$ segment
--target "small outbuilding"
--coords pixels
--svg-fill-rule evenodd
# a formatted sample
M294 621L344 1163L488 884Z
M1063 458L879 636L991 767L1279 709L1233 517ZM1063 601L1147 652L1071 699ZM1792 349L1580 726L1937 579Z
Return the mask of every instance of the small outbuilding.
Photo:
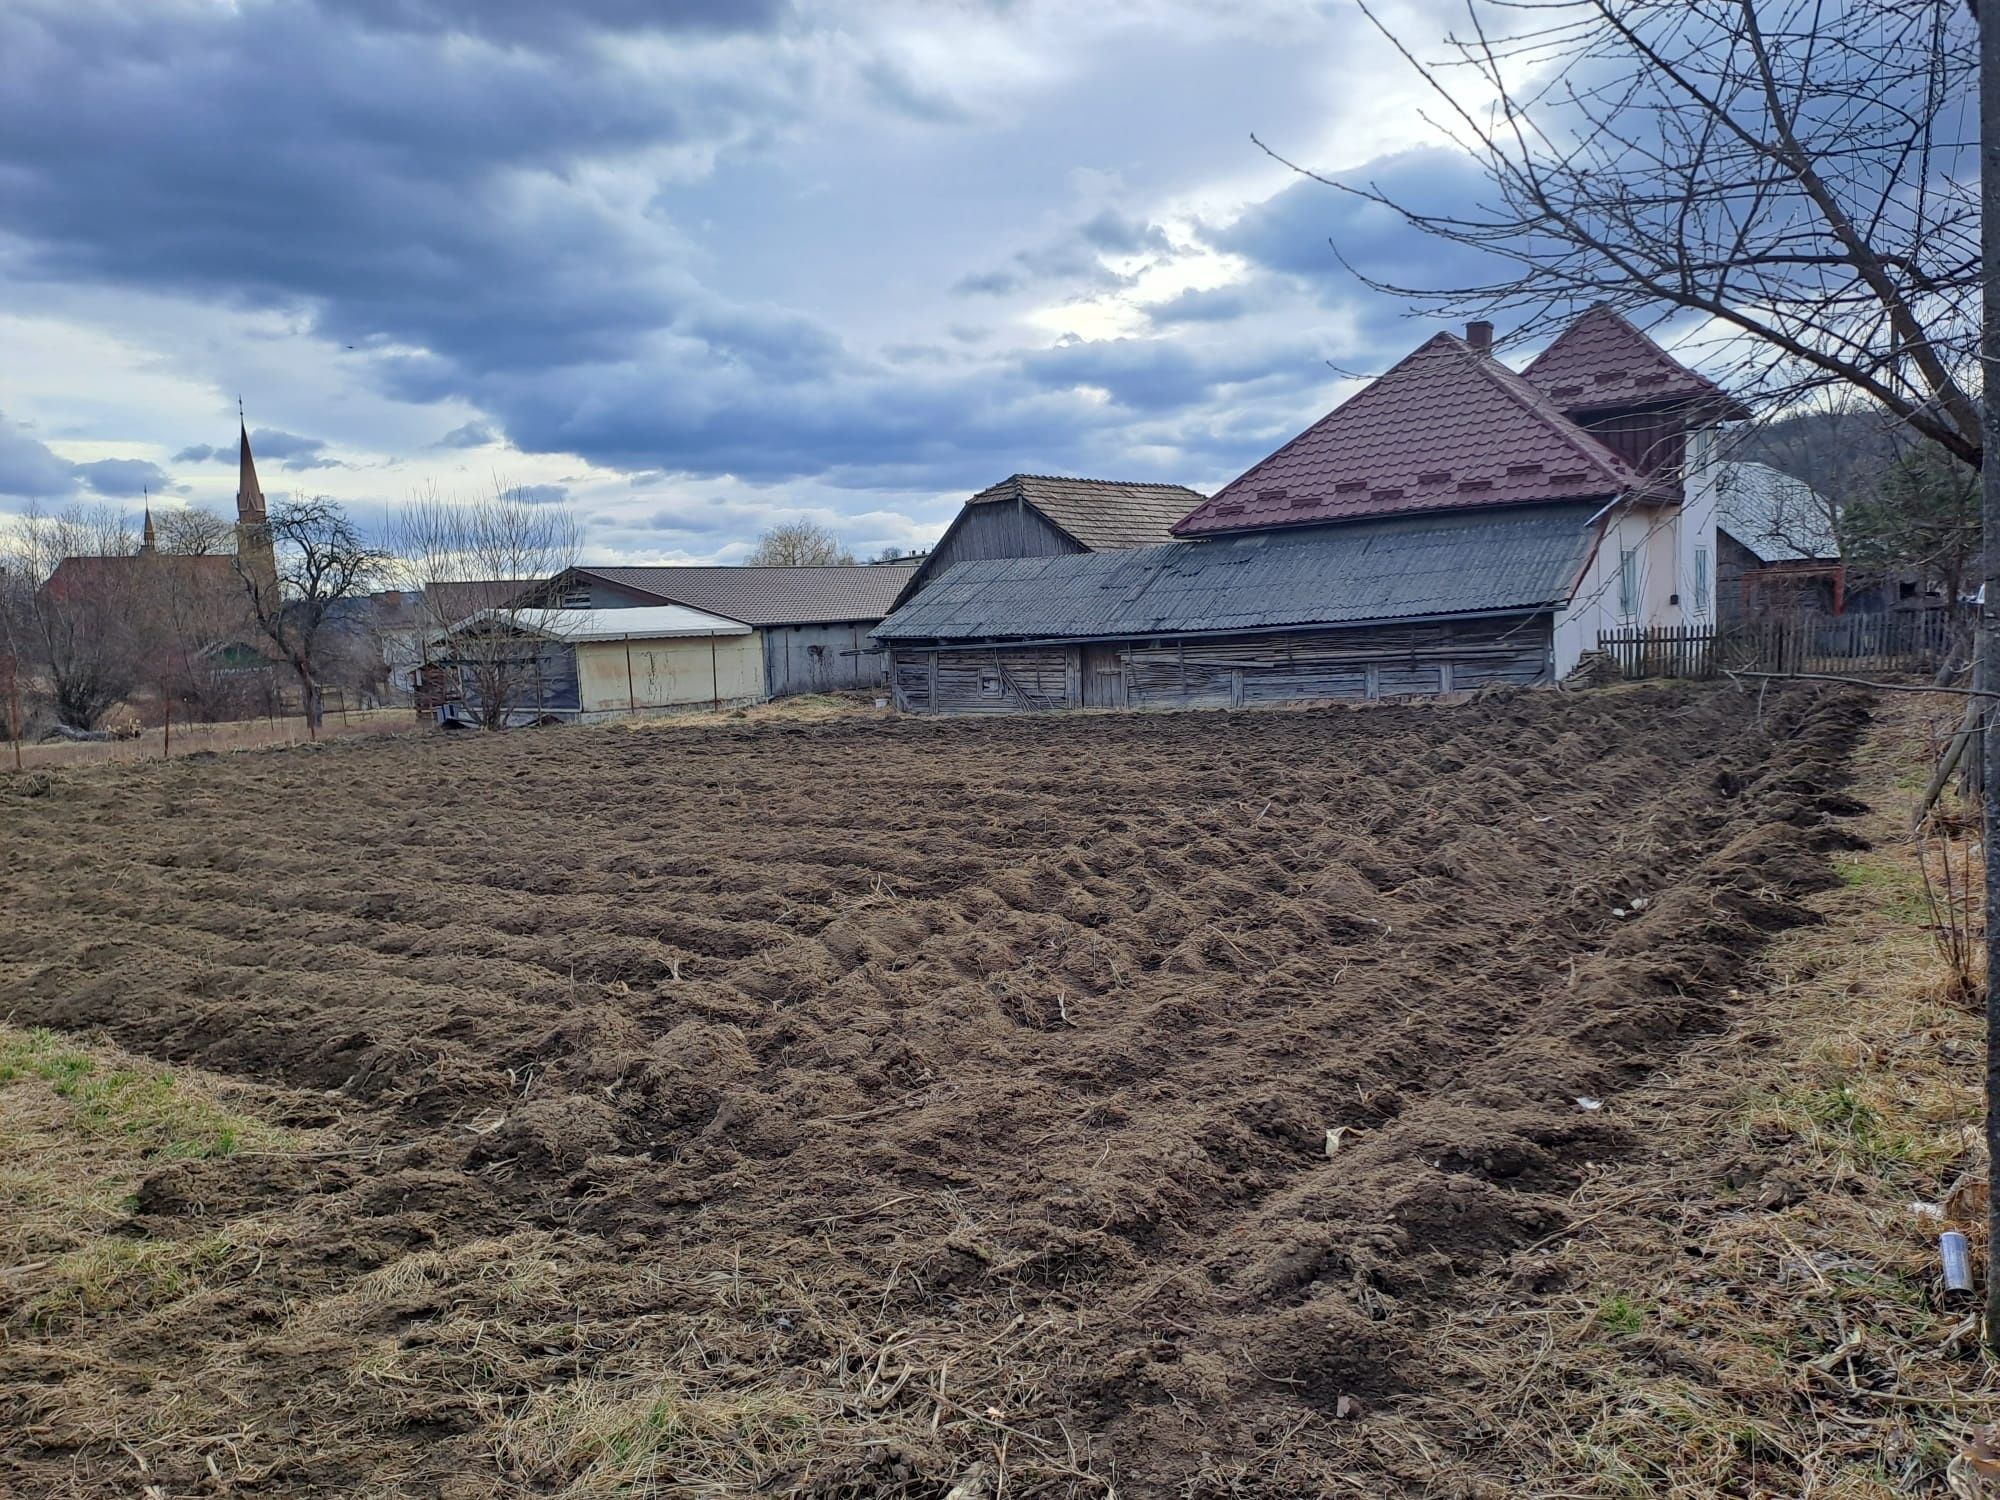
M506 723L585 722L752 704L767 698L763 658L756 630L743 622L676 605L616 609L489 610L460 623L452 634L462 641L479 637L482 624L519 640L520 651L504 674L492 671L493 653L482 647L477 663L433 657L433 671L441 671L452 688L437 709L439 722L478 722L483 719L482 682L507 681Z
M885 659L868 643L871 630L887 615L916 565L907 562L876 565L780 566L588 566L573 567L540 588L547 603L612 612L671 603L742 623L756 630L763 661L763 695L771 698L804 693L881 689Z

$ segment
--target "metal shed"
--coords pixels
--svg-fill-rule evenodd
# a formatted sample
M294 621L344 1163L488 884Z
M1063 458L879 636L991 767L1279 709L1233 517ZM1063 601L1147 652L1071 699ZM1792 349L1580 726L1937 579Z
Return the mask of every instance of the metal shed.
M763 692L771 698L801 693L880 689L884 680L885 660L869 643L870 632L888 613L916 565L908 562L877 565L805 566L594 566L573 568L542 587L552 603L616 612L670 602L755 627L763 655Z
M703 708L742 706L767 697L759 633L744 623L674 604L624 609L484 610L456 628L461 633L484 617L522 639L524 670L533 680L532 702L525 699L508 713L509 722L585 722ZM477 675L460 670L456 698L438 707L440 722L477 718Z

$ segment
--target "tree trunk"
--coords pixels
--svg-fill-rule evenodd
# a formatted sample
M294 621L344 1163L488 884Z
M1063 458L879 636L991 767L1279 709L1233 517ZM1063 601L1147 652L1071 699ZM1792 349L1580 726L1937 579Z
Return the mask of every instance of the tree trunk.
M308 663L301 660L294 663L301 685L302 707L310 738L316 740L323 721L323 692Z
M2000 433L2000 361L2000 13L2000 0L1985 0L1980 6L1980 134L1983 280L1981 347L1986 374L1982 395L1983 434ZM2000 1162L2000 842L2000 715L1991 711L1993 700L1988 698L1982 742L1986 974L1986 1133L1990 1183ZM1981 468L1982 576L1979 616L1982 649L1976 686L1987 694L2000 689L2000 462L1986 462ZM1990 1348L2000 1350L2000 1192L1989 1193L1985 1337Z

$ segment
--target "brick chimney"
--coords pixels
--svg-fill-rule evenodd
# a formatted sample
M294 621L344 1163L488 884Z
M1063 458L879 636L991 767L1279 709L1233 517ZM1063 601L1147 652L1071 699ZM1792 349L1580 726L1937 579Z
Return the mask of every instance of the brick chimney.
M1490 321L1482 320L1468 321L1465 332L1465 342L1476 352L1482 354L1491 354L1494 328Z

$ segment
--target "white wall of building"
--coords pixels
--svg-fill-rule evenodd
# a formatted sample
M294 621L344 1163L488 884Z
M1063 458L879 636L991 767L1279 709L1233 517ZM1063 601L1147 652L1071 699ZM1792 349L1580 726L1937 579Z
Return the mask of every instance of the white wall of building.
M1628 628L1713 624L1716 617L1715 583L1717 446L1713 428L1689 433L1681 503L1664 504L1633 500L1617 502L1597 519L1600 535L1568 606L1557 612L1554 635L1555 672L1559 679L1575 668L1583 654L1596 649L1599 633Z

